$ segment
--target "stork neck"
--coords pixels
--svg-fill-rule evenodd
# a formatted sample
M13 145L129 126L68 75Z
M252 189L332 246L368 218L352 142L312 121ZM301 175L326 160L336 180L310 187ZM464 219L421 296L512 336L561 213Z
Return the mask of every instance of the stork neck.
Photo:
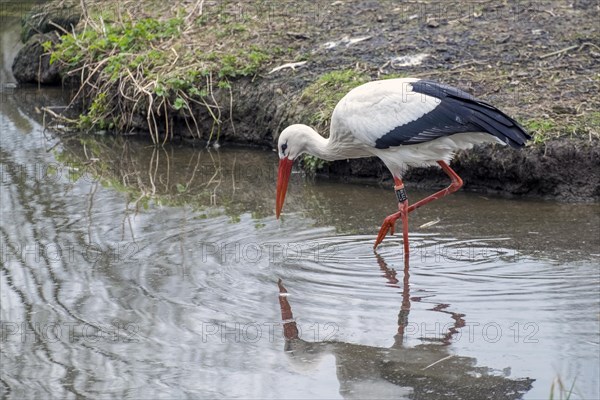
M311 130L308 139L306 143L306 152L314 156L327 161L332 161L337 159L336 155L330 147L330 140L322 137L321 135L312 129Z

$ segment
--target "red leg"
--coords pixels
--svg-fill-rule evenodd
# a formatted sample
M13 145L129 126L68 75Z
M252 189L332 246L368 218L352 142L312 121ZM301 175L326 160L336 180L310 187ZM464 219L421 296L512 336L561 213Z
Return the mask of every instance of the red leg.
M283 324L283 330L284 336L286 340L297 339L299 336L299 332L295 321L293 317L291 306L287 299L287 291L283 284L282 280L280 278L278 281L279 292L280 290L279 299L281 312Z
M385 218L374 246L375 249L383 240L389 231L394 235L395 223L399 218L403 218L404 239L405 255L408 254L408 233L407 214L424 205L430 202L441 198L456 191L462 187L463 183L462 179L450 167L445 161L440 160L438 163L444 171L451 179L451 183L448 187L433 194L409 206L408 205L408 201L399 204L399 209L400 211ZM394 178L398 187L397 178ZM405 206L407 211L403 210Z
M408 204L408 200L407 200L403 202L402 201L401 212L403 231L403 237L404 253L405 257L408 256L409 252L408 229L408 215L409 211L408 210L409 206Z
M395 190L399 201L398 206L399 211L385 218L375 243L374 248L378 246L384 238L389 230L393 236L395 230L395 223L398 218L402 218L404 251L405 257L409 255L408 230L408 215L409 211L408 200L404 189L404 185L401 179L394 177L395 185Z
M450 186L431 195L415 203L410 206L408 211L411 212L416 209L434 200L439 199L460 189L463 185L463 181L449 165L444 161L438 161L438 163L447 175L451 178L451 182Z

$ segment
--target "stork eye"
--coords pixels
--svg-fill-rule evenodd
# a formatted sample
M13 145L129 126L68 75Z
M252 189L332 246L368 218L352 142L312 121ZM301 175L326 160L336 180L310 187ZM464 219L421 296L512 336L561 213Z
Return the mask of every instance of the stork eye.
M285 155L285 152L288 146L287 147L287 143L284 143L281 147L282 154Z

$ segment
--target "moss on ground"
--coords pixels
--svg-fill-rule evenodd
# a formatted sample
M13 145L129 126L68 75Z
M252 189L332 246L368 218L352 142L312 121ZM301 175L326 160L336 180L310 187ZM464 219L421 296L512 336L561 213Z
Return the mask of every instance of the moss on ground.
M532 136L533 144L542 144L554 139L569 138L586 138L590 141L597 140L600 136L600 112L596 111L577 116L561 123L550 117L542 118L532 118L520 121L522 125Z

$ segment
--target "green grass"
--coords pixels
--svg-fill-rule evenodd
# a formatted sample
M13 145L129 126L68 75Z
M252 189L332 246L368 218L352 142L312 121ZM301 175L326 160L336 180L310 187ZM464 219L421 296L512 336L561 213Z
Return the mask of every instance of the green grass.
M576 116L560 123L551 118L534 118L526 120L520 122L527 132L531 134L533 139L533 144L537 145L546 143L549 139L568 138L578 137L591 140L600 138L600 112L596 111Z
M544 143L549 139L557 135L557 125L553 120L549 119L531 119L521 122L526 131L532 135L534 145L535 144L540 144Z
M309 175L313 176L326 165L327 162L312 155L308 154L304 154L303 156L301 165L303 170Z
M217 124L217 135L220 130L221 114L212 91L220 89L230 91L232 82L243 77L254 76L272 57L270 52L257 46L240 43L216 49L210 46L203 48L191 45L192 32L198 27L198 22L180 17L182 13L174 12L174 17L163 19L156 18L128 19L112 17L104 10L91 14L83 31L63 35L60 44L44 43L45 50L51 54L51 63L59 63L63 74L73 74L81 77L83 90L79 92L85 111L75 120L76 130L87 131L98 129L126 132L135 114L146 114L152 139L158 143L159 122L164 125L165 139L169 136L169 116L187 116L203 109L211 115L214 121L209 142ZM249 29L239 22L213 25L204 32L194 33L213 38L228 37L232 42ZM199 133L200 129L196 124L190 131Z

